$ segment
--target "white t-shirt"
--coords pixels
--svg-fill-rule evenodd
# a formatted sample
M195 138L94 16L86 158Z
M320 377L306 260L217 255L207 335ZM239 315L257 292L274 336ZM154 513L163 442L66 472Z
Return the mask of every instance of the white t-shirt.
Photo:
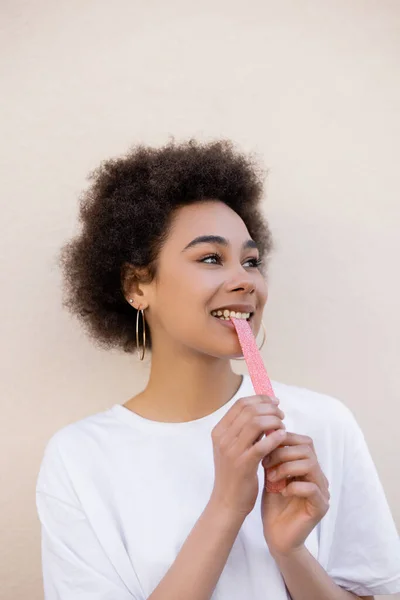
M233 404L241 397L255 395L250 377L246 374L237 393L220 409L198 420L180 423L167 423L148 420L119 404L64 427L54 434L47 445L37 482L37 508L42 527L42 562L46 600L145 600L157 586L174 561L188 535L206 506L213 488L214 468L211 431ZM288 431L310 436L313 440L319 462L330 483L330 509L308 538L304 544L337 584L358 595L393 594L400 591L400 540L382 486L362 432L349 408L336 398L302 388L271 381L285 416L284 422ZM259 469L260 490L255 507L243 523L212 596L212 600L287 600L288 596L282 576L269 551L263 536L260 506L264 475L261 463Z

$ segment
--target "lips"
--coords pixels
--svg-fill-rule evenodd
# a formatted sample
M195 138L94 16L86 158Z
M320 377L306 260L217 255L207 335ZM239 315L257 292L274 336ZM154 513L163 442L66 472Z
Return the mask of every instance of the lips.
M214 312L221 311L222 313L227 310L230 312L232 311L236 313L238 312L241 313L253 313L255 312L255 308L252 304L239 303L235 304L227 305L220 307L216 308L209 312Z
M226 325L230 327L234 328L234 326L233 322L231 318L226 319L222 319L213 315L209 315L219 321L221 324ZM251 326L254 314L253 312L248 319L245 319Z
M220 320L225 320L221 318L224 316L223 315L210 315L213 317ZM249 321L253 316L253 314L249 314L251 315L246 319L245 320ZM226 317L224 318L230 320L230 318L232 317L228 316L230 317ZM240 317L235 317L238 318ZM235 318L234 316L233 318Z

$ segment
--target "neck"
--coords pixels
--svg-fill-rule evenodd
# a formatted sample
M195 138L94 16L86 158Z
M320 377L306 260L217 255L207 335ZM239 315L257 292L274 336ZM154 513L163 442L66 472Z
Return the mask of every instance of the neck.
M242 376L233 372L231 368L229 359L221 359L204 355L194 354L190 357L186 356L168 355L153 352L151 362L151 369L148 383L144 391L125 405L146 418L167 422L184 422L199 419L217 410L230 400L237 391L242 380Z

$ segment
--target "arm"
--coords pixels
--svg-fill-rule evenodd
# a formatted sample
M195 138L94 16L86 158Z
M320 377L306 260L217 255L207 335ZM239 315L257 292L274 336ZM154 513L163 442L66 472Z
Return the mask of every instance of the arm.
M366 596L360 597L344 589L336 584L305 546L298 551L288 556L281 556L275 555L274 558L283 577L287 588L290 593L292 600L354 600L354 598L363 598L366 600L373 600L375 596Z
M148 600L205 600L209 600L214 590L245 517L238 517L233 515L229 511L210 500L187 538L174 562L162 580L149 597Z

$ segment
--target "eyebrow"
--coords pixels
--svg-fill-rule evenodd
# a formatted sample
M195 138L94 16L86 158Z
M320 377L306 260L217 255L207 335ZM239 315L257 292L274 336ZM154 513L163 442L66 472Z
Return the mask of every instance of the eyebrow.
M214 235L203 235L195 238L190 243L186 245L182 251L183 252L190 248L203 243L212 243L220 245L226 247L229 245L229 241L225 238L220 236ZM253 248L259 249L257 243L253 239L249 239L244 241L242 245L242 249Z

